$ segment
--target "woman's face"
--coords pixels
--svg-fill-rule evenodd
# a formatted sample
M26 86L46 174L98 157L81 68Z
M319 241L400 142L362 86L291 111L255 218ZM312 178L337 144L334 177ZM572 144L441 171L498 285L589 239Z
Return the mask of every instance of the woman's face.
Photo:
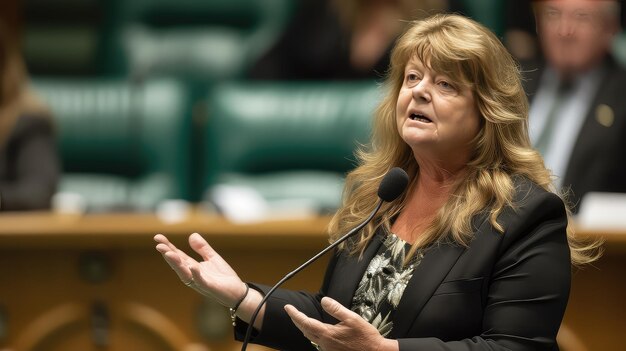
M471 141L477 134L479 130L479 114L471 88L453 81L445 75L435 72L414 56L406 65L404 72L404 80L397 99L396 114L397 126L401 137L412 149L416 156L434 157L438 160L446 160L452 158L456 160L461 156L464 163L469 159L471 152Z

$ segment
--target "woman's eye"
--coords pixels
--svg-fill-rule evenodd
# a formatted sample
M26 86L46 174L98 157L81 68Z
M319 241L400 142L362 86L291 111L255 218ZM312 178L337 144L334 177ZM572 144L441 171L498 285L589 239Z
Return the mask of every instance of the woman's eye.
M415 74L408 74L407 77L407 81L412 82L418 80L418 76Z
M440 81L439 84L442 88L446 89L450 89L451 90L455 88L451 85L451 84L446 81Z

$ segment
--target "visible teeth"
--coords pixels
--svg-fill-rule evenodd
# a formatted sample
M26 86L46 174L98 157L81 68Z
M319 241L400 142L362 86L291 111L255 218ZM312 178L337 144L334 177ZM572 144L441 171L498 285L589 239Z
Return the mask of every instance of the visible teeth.
M428 122L426 123L432 122L429 119L420 114L411 114L410 119L415 120L417 120L423 122Z

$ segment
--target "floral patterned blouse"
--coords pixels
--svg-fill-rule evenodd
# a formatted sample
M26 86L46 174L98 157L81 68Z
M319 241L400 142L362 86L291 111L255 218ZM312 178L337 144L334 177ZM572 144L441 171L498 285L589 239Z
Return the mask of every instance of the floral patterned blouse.
M404 265L405 255L410 249L410 244L397 237L394 233L390 233L387 237L377 254L371 261L360 282L353 298L351 310L362 316L367 321L378 329L382 336L387 336L393 328L393 317L405 289L416 268L424 255L419 250L409 264Z

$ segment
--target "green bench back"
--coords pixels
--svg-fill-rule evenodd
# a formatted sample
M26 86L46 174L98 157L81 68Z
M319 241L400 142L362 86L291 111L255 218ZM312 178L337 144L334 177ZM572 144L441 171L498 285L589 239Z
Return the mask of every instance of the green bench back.
M216 184L238 184L253 188L268 199L299 197L310 198L317 202L320 208L333 208L337 206L341 196L342 181L345 173L355 167L354 152L357 146L368 142L372 113L379 99L380 89L373 81L348 83L330 82L296 82L292 83L264 82L240 82L220 84L213 89L208 98L209 114L204 136L205 144L204 190Z
M189 198L189 155L190 115L187 91L180 83L170 80L153 80L141 85L115 80L60 80L49 79L36 81L33 86L49 105L57 126L58 144L64 171L59 191L77 193L83 196L91 210L108 210L117 208L147 210L154 208L160 201L171 198Z

